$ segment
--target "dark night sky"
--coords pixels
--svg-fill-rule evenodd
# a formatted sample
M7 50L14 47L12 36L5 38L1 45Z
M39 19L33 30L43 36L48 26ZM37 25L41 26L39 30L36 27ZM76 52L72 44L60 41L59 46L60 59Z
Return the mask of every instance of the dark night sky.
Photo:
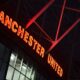
M59 64L60 64L64 71L64 80L80 80L80 58L79 60L80 56L80 20L78 24L76 24L76 25L65 38L62 39L55 48L50 51L51 54ZM6 0L6 3L5 0L0 0L0 10L3 10L15 20L24 27L26 27L26 25L32 18L37 13L43 8L43 6L47 4L50 0L15 0ZM60 18L62 7L65 0L54 0L53 4L39 17L35 20L40 26L50 37L54 42L55 39L57 30ZM59 35L58 36L58 40L67 30L68 29L79 19L80 19L80 0L66 0L66 2L62 19L60 27ZM43 34L39 28L33 23L27 30L46 48L46 52L51 45L51 44L46 38L45 34Z

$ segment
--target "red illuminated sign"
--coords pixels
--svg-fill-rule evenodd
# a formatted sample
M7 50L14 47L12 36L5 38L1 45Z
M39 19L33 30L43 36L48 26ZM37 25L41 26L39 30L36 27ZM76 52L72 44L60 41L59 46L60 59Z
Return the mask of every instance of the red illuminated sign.
M0 13L0 20L3 25L4 23L4 27L5 26L18 36L22 39L23 39L23 41L31 47L34 49L32 50L35 50L37 54L38 54L43 58L44 57L45 49L42 45L41 47L41 44L31 35L23 28L20 26L22 25L20 25L15 21L7 15L5 15L5 14L2 10Z
M43 58L44 58L45 50L46 49L42 46L41 45L33 36L28 33L25 29L20 26L22 25L20 25L15 21L7 15L2 11L0 11L0 22L10 30L18 36L27 44L31 47L32 47L32 49L36 51L37 54ZM63 70L60 66L49 53L48 56L47 61L49 65L53 68L53 71L54 69L56 73L61 77L63 76Z

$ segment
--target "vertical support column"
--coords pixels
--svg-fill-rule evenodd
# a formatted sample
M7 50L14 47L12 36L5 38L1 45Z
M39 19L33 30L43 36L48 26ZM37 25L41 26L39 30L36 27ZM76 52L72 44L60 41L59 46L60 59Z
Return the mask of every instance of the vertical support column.
M10 54L10 50L4 46L5 45L0 44L0 80L5 80L7 70L9 62Z

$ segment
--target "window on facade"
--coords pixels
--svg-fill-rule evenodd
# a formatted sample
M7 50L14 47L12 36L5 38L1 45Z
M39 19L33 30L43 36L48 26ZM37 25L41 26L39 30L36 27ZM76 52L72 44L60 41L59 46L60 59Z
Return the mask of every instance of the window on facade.
M18 55L16 55L12 53L10 59L9 65L6 77L6 80L34 80L35 73L32 73L36 71L33 71L33 67L30 67L26 64L25 64L23 59L18 58Z
M7 80L11 80L12 78L13 73L14 69L14 67L13 69L10 65L8 68L7 77L6 75Z
M14 75L12 80L18 80L19 78L20 73L19 72L15 70L13 75Z
M22 63L20 59L18 59L17 58L15 67L19 72L21 69L21 65L22 67L21 63Z
M16 62L17 58L17 55L14 55L12 52L10 59L10 63L9 64L14 67L15 67Z
M42 79L42 77L37 71L37 69L36 71L32 63L28 58L27 61L28 62L24 62L23 58L20 58L17 54L13 52L11 55L8 69L7 71L6 80L47 80L43 77Z
M21 72L25 75L25 73L26 75L27 65L23 63L21 68Z

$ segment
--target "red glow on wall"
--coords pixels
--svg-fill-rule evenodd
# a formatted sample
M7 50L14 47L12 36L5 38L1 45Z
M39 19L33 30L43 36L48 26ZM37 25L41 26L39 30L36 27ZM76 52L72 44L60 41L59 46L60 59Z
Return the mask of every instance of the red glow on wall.
M48 50L49 53L61 40L66 37L73 28L77 26L76 25L80 22L80 18L72 24L62 35L60 38L53 43L52 44Z
M80 18L76 21L64 32L60 38L58 38L60 30L62 20L64 13L64 11L65 9L73 11L80 13L80 10L71 8L70 7L66 7L66 2L68 1L64 0L62 7L60 16L58 25L56 33L55 40L52 39L43 29L36 21L36 19L38 19L49 7L53 4L54 0L49 1L41 10L40 9L38 13L34 15L26 25L26 30L28 28L34 23L40 30L45 36L44 36L46 39L47 40L51 43L51 45L48 50L49 53L62 39L66 37L66 35L68 35L71 30L80 22Z
M64 1L61 12L60 19L58 25L58 27L55 40L57 40L60 29L62 19L65 7L66 3L66 0L64 0Z
M32 23L34 23L34 21L46 11L49 7L53 4L54 0L50 0L38 13L34 15L32 19L26 24L26 29L29 28Z

